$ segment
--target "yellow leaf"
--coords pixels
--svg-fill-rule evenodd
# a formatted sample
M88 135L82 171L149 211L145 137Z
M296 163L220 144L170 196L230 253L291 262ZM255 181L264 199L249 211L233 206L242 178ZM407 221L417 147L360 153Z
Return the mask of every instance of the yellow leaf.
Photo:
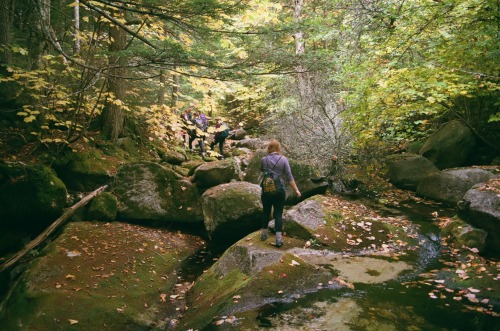
M36 118L36 117L32 115L30 116L29 116L25 118L24 117L24 122L27 123L29 123L35 120Z
M247 52L243 51L239 51L241 52L238 52L237 56L239 57L237 58L244 59L248 58L248 56Z
M77 324L78 322L78 320L70 319L68 319L68 321L70 324L71 325Z

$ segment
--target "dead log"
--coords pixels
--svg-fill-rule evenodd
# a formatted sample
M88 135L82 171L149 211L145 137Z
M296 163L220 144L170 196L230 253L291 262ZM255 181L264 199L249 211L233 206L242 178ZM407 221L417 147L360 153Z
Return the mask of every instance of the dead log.
M78 202L66 210L61 216L39 235L29 243L20 251L15 255L1 265L0 266L0 273L8 268L13 265L30 251L36 247L40 244L46 239L58 228L62 225L81 207L85 205L93 198L99 194L107 188L107 185L104 185L89 194L83 198Z

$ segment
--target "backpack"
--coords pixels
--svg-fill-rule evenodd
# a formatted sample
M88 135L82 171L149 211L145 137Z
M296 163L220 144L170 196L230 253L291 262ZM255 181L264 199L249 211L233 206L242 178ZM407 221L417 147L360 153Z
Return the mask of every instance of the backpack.
M284 191L284 188L280 179L279 175L273 172L274 168L275 168L279 161L279 158L278 161L270 170L264 172L262 180L260 185L262 189L262 193L268 195L275 195L279 193Z
M219 132L221 133L219 134L221 138L227 138L229 135L229 127L224 123L220 124L222 125L220 126L224 128L224 130Z

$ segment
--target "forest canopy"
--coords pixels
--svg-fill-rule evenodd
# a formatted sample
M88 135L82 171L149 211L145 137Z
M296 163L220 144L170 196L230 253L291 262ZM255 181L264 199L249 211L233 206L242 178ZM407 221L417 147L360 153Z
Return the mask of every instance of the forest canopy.
M58 150L89 139L96 133L112 142L129 132L133 123L143 129L149 139L174 144L175 119L191 102L211 117L222 114L235 126L242 126L257 133L278 138L295 157L315 163L327 172L333 155L341 164L369 154L410 148L450 119L459 119L472 129L482 142L497 154L500 145L499 74L499 49L500 3L492 0L286 0L179 0L166 2L157 0L126 1L0 0L0 116L3 138L14 133L27 142L40 144Z

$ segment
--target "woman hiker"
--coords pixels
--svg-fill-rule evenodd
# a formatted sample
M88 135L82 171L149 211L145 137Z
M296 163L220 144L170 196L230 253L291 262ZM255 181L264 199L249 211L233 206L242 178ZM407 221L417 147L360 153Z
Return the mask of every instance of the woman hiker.
M302 196L294 180L288 160L285 156L281 155L281 144L276 140L271 140L267 148L267 155L260 160L260 168L263 173L271 172L279 176L279 181L281 186L275 193L269 194L264 191L261 195L261 199L263 207L262 220L261 240L267 240L268 236L268 225L272 207L273 209L273 216L275 221L276 241L276 246L280 248L283 244L282 234L283 228L283 212L286 194L285 191L285 178L293 189L297 197Z

